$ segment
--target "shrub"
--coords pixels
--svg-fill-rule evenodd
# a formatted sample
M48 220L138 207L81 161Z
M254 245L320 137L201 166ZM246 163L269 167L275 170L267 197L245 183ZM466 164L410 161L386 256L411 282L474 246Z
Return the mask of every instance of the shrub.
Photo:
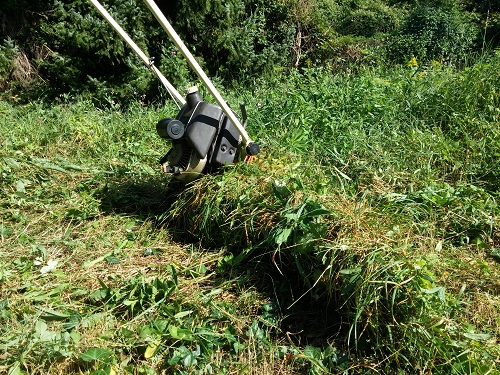
M401 12L401 9L397 9L389 6L383 1L371 1L367 2L363 2L358 6L346 13L346 14L341 21L339 31L343 34L349 34L370 37L378 33L387 33L392 31L398 27L405 12Z
M500 45L500 0L464 0L465 7L468 11L478 13L481 17L481 22L483 42L483 47L494 49Z
M285 64L288 60L294 30L287 20L288 10L284 2L251 1L247 0L215 1L194 1L179 0L173 8L166 8L164 12L171 17L176 28L185 38L186 44L190 46L197 56L202 57L210 74L230 78L259 74L271 72L275 66Z
M91 91L96 94L96 101L127 101L135 98L135 93L150 93L153 77L125 43L89 2L83 2L68 0L56 0L52 12L46 20L42 20L38 29L40 41L55 51L49 58L39 62L40 71L50 80L51 97L63 92L74 94ZM131 7L129 2L119 1L110 6L104 5L117 21L143 50L148 51L148 39L157 37L159 32L152 28L153 22L145 6Z
M303 1L289 0L291 10L296 29L296 33L292 51L294 66L308 67L317 66L331 66L337 71L356 71L359 66L377 64L382 62L384 57L383 36L397 27L407 13L401 5L388 6L385 1L345 1L337 2L329 0L315 0Z
M477 47L478 19L472 12L477 10L488 23L483 41L495 43L495 31L498 26L498 8L496 2L467 3L467 12L460 8L458 0L437 0L422 2L401 1L333 0L299 0L267 1L263 0L197 1L177 0L161 7L189 48L211 76L216 76L224 83L235 82L240 86L253 82L257 76L269 77L284 69L320 66L328 66L337 71L355 72L362 66L382 65L387 59L403 63L414 57L423 64L435 60L461 63ZM154 77L87 1L71 0L39 0L31 2L7 0L0 11L0 40L10 38L18 50L16 54L4 41L0 66L3 88L10 82L20 82L12 73L13 60L17 58L32 72L23 82L18 92L52 99L61 95L90 94L101 104L133 101L150 102L163 99L164 92ZM143 4L122 0L104 2L105 6L146 53L155 58L155 62L176 87L182 88L196 79L154 18ZM27 83L41 75L45 82L39 91L27 90Z
M451 63L459 63L465 61L476 46L479 29L474 14L464 11L454 3L432 6L424 3L418 5L394 34L388 49L389 56L393 59L403 63L416 56L417 60L428 63L434 60Z
M12 40L9 39L4 41L4 43L0 45L0 86L4 91L8 86L8 84L14 68L14 64L13 64L15 57L19 52L17 48Z
M37 67L47 83L43 95L51 99L63 93L71 94L92 93L95 100L104 104L108 102L127 102L135 100L151 100L162 93L154 77L89 2L73 0L39 1L29 7L30 11L36 8L36 16L17 15L15 7L6 7L6 16L14 12L21 22L8 28L27 50L31 63L36 62ZM211 76L217 75L228 80L238 77L238 81L242 81L242 77L273 72L274 66L287 64L294 28L287 20L287 9L284 3L242 0L203 2L179 1L164 8L165 14L171 17L174 27ZM170 40L144 4L122 0L103 4L130 36L146 53L155 58L155 64L163 69L166 77L177 87L184 86L195 78L182 57L178 55ZM35 51L41 48L51 51L40 58Z

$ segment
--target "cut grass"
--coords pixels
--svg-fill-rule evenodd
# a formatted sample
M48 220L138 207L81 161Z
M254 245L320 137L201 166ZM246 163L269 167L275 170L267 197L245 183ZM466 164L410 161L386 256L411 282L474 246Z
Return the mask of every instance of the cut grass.
M168 208L167 181L151 169L160 155L162 146L154 147L154 142L136 129L159 113L138 108L128 113L96 110L87 103L48 108L38 105L18 108L2 103L3 117L2 187L2 201L0 281L2 310L0 371L8 373L93 373L97 371L127 373L150 373L161 370L190 373L196 368L238 374L245 367L251 373L288 373L301 364L283 363L281 354L293 349L278 340L270 341L270 333L279 331L276 324L264 319L261 312L268 299L254 288L217 276L217 266L221 256L221 251L207 252L193 245L174 243L168 230L154 218ZM55 114L48 124L30 132L40 120L47 121ZM83 122L94 134L78 132ZM170 291L162 297L160 289L168 287ZM96 158L96 144L103 152Z

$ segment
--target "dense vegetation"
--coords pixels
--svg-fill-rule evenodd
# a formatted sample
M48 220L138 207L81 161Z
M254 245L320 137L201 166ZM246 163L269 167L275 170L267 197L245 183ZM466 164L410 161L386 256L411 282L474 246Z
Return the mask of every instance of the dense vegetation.
M277 70L304 67L332 66L337 71L355 71L361 66L391 66L405 63L414 57L421 63L427 64L433 61L454 65L467 63L474 54L482 54L498 45L500 34L500 3L494 0L482 1L452 0L403 1L327 0L285 0L279 1L245 0L206 1L176 0L163 5L163 10L210 74L236 86L251 84L256 77L273 76ZM162 93L157 82L87 0L5 0L0 7L0 86L10 95L22 100L40 96L51 99L66 95L92 93L93 100L100 105L112 102L128 103L134 101L157 102ZM178 86L184 86L194 79L184 61L143 4L121 0L104 4L139 45L150 55L168 78Z
M1 261L0 266L2 371L19 372L149 373L161 369L178 373L224 372L229 373L343 373L398 373L485 374L497 368L499 357L499 218L498 197L500 133L499 60L496 56L461 71L441 66L425 69L404 66L390 72L370 71L348 76L315 69L261 82L258 90L233 92L229 100L246 99L252 121L250 129L263 145L264 152L257 163L226 168L223 173L205 176L185 189L167 188L168 181L152 168L166 148L151 128L156 120L175 110L171 104L156 109L135 105L122 113L117 107L99 111L91 102L64 103L47 108L37 102L24 107L1 103L2 181Z
M0 372L11 374L37 373L132 374L174 373L324 374L496 374L500 365L500 206L500 56L497 50L499 4L494 1L372 1L288 0L272 2L241 0L217 1L177 1L165 11L230 102L246 101L250 120L248 130L264 149L254 163L240 163L181 187L154 168L169 146L153 131L155 122L178 111L147 71L85 1L6 1L1 5L0 108ZM163 72L181 87L196 80L142 5L130 7L131 1L115 1L111 10L155 60Z

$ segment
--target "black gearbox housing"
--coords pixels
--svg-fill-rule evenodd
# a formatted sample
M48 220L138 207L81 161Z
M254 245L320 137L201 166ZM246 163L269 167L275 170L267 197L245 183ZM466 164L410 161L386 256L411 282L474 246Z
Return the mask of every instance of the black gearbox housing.
M175 119L165 118L159 121L156 127L159 136L163 138L172 140L174 146L181 143L184 148L188 147L194 152L199 159L207 158L207 167L217 167L224 164L230 164L235 162L237 157L241 141L240 136L236 128L220 107L204 101L198 91L192 90L186 97L186 104L183 106ZM170 151L161 159L160 163L163 164L167 161ZM176 167L185 168L181 165L178 166L174 165L169 169L175 174Z

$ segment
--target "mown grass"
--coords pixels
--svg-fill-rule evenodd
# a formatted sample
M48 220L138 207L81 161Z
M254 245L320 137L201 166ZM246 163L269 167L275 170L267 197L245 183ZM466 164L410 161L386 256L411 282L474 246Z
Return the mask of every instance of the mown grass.
M0 297L1 340L0 371L10 373L360 373L496 373L500 357L498 260L500 251L498 194L500 135L499 60L493 57L460 72L443 66L424 68L399 67L389 71L366 71L354 76L340 76L316 69L256 84L254 89L230 94L237 100L245 99L251 120L248 128L264 148L256 163L232 166L180 188L159 173L156 164L168 147L155 135L154 122L176 111L170 104L162 108L97 109L89 102L18 106L0 102L2 158Z
M88 102L55 105L49 108L37 103L23 107L14 107L2 102L2 114L1 277L1 349L0 372L13 374L22 373L152 373L159 371L190 373L195 370L238 373L248 367L250 373L289 372L282 359L290 346L277 340L270 344L270 334L277 329L268 307L270 300L250 285L241 284L238 280L220 278L217 271L221 253L204 251L195 244L173 242L171 232L156 219L169 207L168 181L155 167L166 146L155 136L154 123L173 107L158 111L137 107L124 112L116 110L97 110Z

